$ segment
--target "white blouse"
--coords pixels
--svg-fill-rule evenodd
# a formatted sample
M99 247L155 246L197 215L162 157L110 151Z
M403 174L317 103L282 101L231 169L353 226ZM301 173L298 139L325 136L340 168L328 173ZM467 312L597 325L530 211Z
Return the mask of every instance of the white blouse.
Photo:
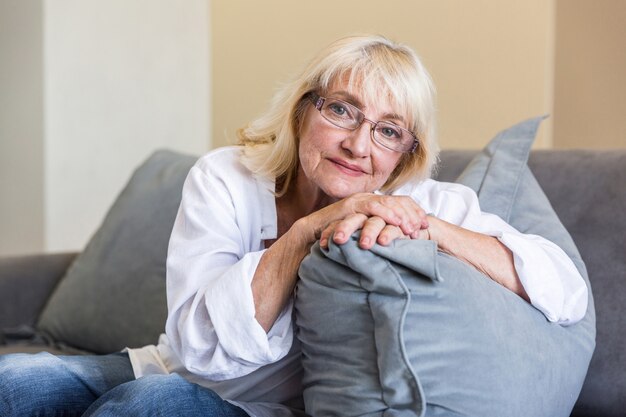
M241 147L224 147L211 152L200 159L190 171L184 185L182 200L170 240L167 262L167 298L169 313L164 334L157 345L129 351L136 378L148 374L177 372L194 382L213 389L223 397L231 400L282 402L300 395L298 347L293 341L292 322L292 302L287 305L267 334L256 320L251 281L264 250L264 240L277 238L277 221L273 182L253 175L240 163ZM463 185L426 180L418 184L405 186L393 193L409 195L426 211L444 220L471 230L496 237L513 252L515 268L533 306L540 310L550 321L566 325L582 320L587 308L587 286L568 256L556 245L539 236L520 233L496 216L481 212L476 194ZM270 390L267 383L272 377L275 382Z

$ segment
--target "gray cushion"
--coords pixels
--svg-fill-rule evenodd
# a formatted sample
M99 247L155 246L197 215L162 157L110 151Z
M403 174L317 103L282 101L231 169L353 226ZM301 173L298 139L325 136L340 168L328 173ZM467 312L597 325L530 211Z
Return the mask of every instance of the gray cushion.
M165 262L169 238L181 197L182 184L196 158L167 151L158 151L135 171L131 179L113 205L102 224L88 244L72 265L50 298L38 321L38 328L48 337L76 348L97 353L105 353L117 351L126 347L136 347L156 343L159 335L163 331L167 312L165 296Z
M597 344L582 391L572 414L572 417L623 416L626 408L626 350L626 335L622 311L626 292L626 216L620 214L626 210L626 149L609 150L536 150L531 153L528 165L547 195L559 217L571 234L585 262L593 289L597 319ZM475 155L475 151L447 150L442 153L442 166L439 172L439 178L447 181L455 179Z
M298 336L303 346L304 396L308 414L316 415L354 415L529 416L568 416L580 391L594 347L595 319L592 299L585 320L573 326L564 327L548 322L542 314L515 295L455 258L437 252L433 241L398 241L388 248L376 246L370 251L361 251L354 238L346 244L322 251L316 246L301 265L296 304ZM546 235L565 249L584 275L584 267L571 240L526 166L526 160L539 120L535 119L509 129L498 136L470 165L459 179L477 190L484 208L499 215L526 232Z

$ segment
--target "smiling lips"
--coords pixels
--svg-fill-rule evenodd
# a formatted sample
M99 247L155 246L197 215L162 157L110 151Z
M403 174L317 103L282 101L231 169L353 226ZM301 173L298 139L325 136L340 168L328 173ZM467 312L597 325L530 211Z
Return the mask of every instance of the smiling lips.
M358 165L351 164L343 160L339 159L329 158L328 160L334 164L339 170L349 175L354 176L359 176L365 174L369 175L370 174Z

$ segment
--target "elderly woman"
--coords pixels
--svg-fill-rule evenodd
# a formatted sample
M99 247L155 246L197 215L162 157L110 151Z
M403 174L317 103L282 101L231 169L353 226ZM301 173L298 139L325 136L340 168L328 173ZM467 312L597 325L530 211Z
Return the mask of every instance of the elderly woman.
M434 90L428 74L412 50L381 37L345 37L329 46L306 67L303 73L277 94L268 112L240 132L241 145L218 149L202 157L189 172L170 242L167 264L168 321L158 345L102 357L13 356L2 359L1 373L15 372L10 392L4 383L0 400L0 415L28 415L35 407L70 411L77 415L97 415L284 416L301 414L301 370L298 344L293 332L292 309L299 264L317 240L323 248L331 241L342 245L356 230L361 230L359 245L366 250L376 244L389 245L394 239L429 239L437 242L438 248L470 264L536 307L551 321L566 325L579 321L586 311L587 287L573 264L561 249L541 237L519 233L496 216L481 212L475 193L466 187L428 179L439 153L434 134ZM29 378L24 369L38 378Z

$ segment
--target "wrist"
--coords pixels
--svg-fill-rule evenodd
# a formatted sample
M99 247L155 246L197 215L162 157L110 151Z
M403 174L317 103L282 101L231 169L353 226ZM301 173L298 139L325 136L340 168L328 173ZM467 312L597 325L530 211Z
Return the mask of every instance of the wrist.
M431 214L427 215L429 226L427 230L428 234L428 239L435 242L439 250L446 251L445 238L445 228L446 222Z
M317 230L313 225L308 215L295 221L292 226L288 231L291 236L292 242L298 247L302 246L308 250L311 246L314 243L318 240L322 230Z
M428 214L427 215L428 227L429 228L425 229L427 233L427 239L430 240L436 241L437 231L437 223L439 220L434 214L430 213Z

